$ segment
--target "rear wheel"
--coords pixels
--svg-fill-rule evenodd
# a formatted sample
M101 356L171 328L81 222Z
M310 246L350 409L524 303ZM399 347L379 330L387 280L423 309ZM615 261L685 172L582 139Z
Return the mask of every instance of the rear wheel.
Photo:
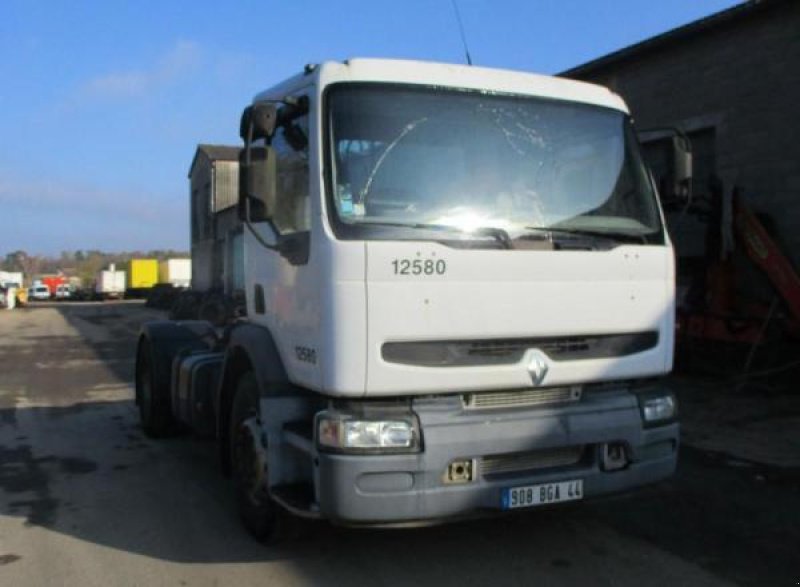
M239 378L232 405L230 424L230 456L237 503L240 515L245 526L256 539L262 542L277 542L282 536L283 514L268 494L268 469L266 448L262 440L262 433L259 420L259 396L257 382L252 372L247 372Z
M141 425L145 433L151 437L163 437L172 431L173 423L169 399L169 382L160 378L154 358L151 343L145 340L140 344L136 366L136 397L139 408Z

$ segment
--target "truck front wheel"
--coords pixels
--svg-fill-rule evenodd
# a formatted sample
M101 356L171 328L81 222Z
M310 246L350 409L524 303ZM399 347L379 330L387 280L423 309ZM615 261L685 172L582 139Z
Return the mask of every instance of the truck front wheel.
M230 428L230 459L238 509L243 522L250 533L260 542L273 542L278 540L280 534L281 518L278 508L269 495L266 449L262 440L262 433L258 416L258 385L253 372L247 372L240 377L237 384L231 411Z

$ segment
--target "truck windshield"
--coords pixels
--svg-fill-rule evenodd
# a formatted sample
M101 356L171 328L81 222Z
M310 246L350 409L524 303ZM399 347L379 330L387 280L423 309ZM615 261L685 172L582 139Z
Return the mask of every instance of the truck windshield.
M454 238L498 241L507 246L516 239L582 235L634 243L663 243L663 234L656 199L628 118L621 111L566 101L450 90L373 84L363 85L342 85L330 89L328 125L331 165L331 197L335 210L334 227L341 238L403 238L441 240L443 233L454 233Z

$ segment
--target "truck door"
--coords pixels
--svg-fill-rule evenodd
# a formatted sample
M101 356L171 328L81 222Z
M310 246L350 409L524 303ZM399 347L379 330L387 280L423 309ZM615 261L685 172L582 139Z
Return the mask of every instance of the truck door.
M276 164L276 204L270 224L260 222L251 226L264 241L274 241L278 245L275 250L260 246L255 235L246 227L244 234L245 277L248 301L248 314L254 322L267 326L274 338L290 378L296 383L319 388L320 379L317 358L317 341L321 308L319 290L314 263L320 262L311 255L312 212L311 183L310 147L314 133L309 131L309 113L285 121L277 128L271 142Z

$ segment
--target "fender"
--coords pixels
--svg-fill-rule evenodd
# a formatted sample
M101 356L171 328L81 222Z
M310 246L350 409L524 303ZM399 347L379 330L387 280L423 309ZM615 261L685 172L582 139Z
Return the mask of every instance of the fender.
M217 432L222 467L225 474L230 474L230 466L228 450L229 440L229 424L232 402L238 376L246 370L253 370L258 384L260 397L277 397L297 394L298 388L290 383L288 376L271 332L264 326L246 323L239 323L230 330L219 386L216 394Z
M149 340L164 341L187 341L196 339L216 342L217 337L213 326L210 322L199 320L173 321L168 320L146 322L142 325L140 331L140 338L145 335Z

